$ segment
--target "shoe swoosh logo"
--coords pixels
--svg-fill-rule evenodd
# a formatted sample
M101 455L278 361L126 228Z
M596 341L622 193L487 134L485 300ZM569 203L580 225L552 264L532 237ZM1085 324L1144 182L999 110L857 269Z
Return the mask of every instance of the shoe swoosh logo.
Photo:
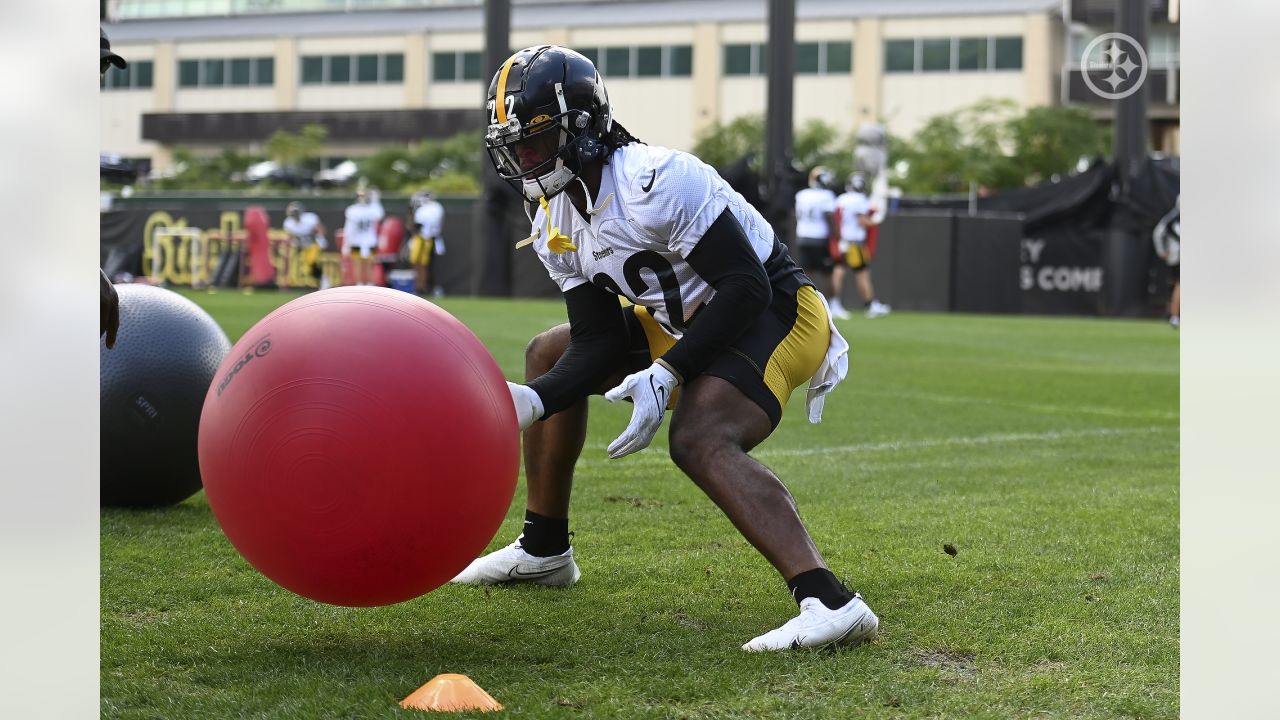
M554 568L547 570L543 570L531 572L522 572L518 566L508 571L508 576L514 578L535 578L546 577L556 572L561 568Z
M646 185L642 186L642 190L647 193L651 190L656 179L656 168L655 168L652 175L650 181Z

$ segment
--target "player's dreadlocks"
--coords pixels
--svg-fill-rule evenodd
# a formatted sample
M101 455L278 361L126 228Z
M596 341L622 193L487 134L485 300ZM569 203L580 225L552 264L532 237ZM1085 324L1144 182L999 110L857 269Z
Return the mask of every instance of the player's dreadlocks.
M615 119L611 124L610 130L606 134L603 139L605 144L609 147L610 151L615 150L628 144L634 143L645 144L645 143L633 135Z

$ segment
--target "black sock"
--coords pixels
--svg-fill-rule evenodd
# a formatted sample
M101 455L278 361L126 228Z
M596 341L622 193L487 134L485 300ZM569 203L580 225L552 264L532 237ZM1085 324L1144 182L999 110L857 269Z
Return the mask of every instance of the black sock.
M852 599L853 595L836 577L830 570L823 568L817 568L800 573L788 581L788 585L797 603L808 597L816 597L829 609L833 610L842 607Z
M522 539L520 543L524 550L533 556L548 557L563 554L569 547L568 518L552 518L540 515L530 510L526 510Z

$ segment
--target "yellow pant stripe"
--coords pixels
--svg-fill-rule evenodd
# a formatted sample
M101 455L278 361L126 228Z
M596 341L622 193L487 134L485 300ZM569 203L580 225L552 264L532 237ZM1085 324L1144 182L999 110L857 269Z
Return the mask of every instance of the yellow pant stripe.
M797 293L797 316L794 326L771 355L764 373L764 382L777 399L781 408L785 408L792 391L809 380L817 370L827 351L830 341L830 330L826 311L814 287L802 286Z

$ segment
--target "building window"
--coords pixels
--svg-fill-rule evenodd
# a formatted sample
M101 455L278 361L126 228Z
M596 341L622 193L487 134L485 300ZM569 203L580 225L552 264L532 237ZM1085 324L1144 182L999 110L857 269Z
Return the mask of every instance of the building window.
M798 43L796 47L796 74L831 74L852 72L852 44L848 42L811 42L809 43ZM768 68L762 68L761 72L766 73Z
M692 46L628 46L606 47L580 47L573 49L591 61L602 76L615 78L656 77L689 77L692 73Z
M153 60L135 60L129 62L127 68L122 69L111 66L107 73L100 78L100 87L105 90L122 90L151 88L153 84Z
M604 49L604 62L600 72L607 77L628 77L631 72L631 47L612 47Z
M959 38L957 49L957 71L976 71L988 69L988 38Z
M388 54L331 55L323 56L302 56L301 81L303 85L328 84L345 84L358 83L363 84L396 83L403 82L403 54L394 53ZM262 76L260 70L258 77Z
M319 56L302 57L302 84L321 84L324 80L324 58Z
M274 58L267 57L257 58L221 58L187 59L178 61L178 87L183 88L214 88L273 85L274 79Z
M473 81L482 79L482 56L480 52L470 52L455 51L449 52L433 53L432 60L432 79L439 82L452 82Z
M852 72L852 42L825 42L824 46L825 52L825 66L824 71L828 74L847 74Z
M466 81L482 80L482 54L479 52L467 52L463 54L463 75L462 79Z
M998 37L994 39L994 56L993 65L996 70L1020 70L1023 66L1023 38L1016 36L1011 37Z
M327 81L331 84L341 84L350 83L352 78L351 69L351 57L346 55L336 55L327 57L328 63L328 72Z
M951 38L926 38L921 41L921 70L925 72L951 71Z
M226 85L226 80L225 67L227 63L227 59L206 59L201 61L201 86L220 87Z
M402 83L404 76L404 63L403 54L396 53L383 56L384 60L384 82L391 83Z
M641 77L660 77L663 73L663 48L659 46L646 46L636 48L636 76Z
M433 53L432 64L433 69L432 79L436 81L445 82L452 82L457 81L457 53Z
M753 44L733 44L724 46L724 75L761 75L767 71L768 63L768 49L766 44L761 43Z
M379 56L375 54L364 54L356 56L356 82L364 84L370 84L377 83L379 75Z
M916 40L888 40L885 44L885 72L915 72Z
M885 73L920 72L942 72L955 71L968 72L998 70L1020 70L1023 66L1023 38L1016 36L1002 37L966 37L887 40L885 44Z
M250 59L246 58L237 58L231 60L230 84L234 86L246 86L250 84L251 78L251 66Z
M670 56L667 75L671 76L684 77L688 77L692 75L692 46L672 46L668 48Z
M254 77L253 75L253 84L258 85L274 85L274 58L270 57L256 58L253 62Z

